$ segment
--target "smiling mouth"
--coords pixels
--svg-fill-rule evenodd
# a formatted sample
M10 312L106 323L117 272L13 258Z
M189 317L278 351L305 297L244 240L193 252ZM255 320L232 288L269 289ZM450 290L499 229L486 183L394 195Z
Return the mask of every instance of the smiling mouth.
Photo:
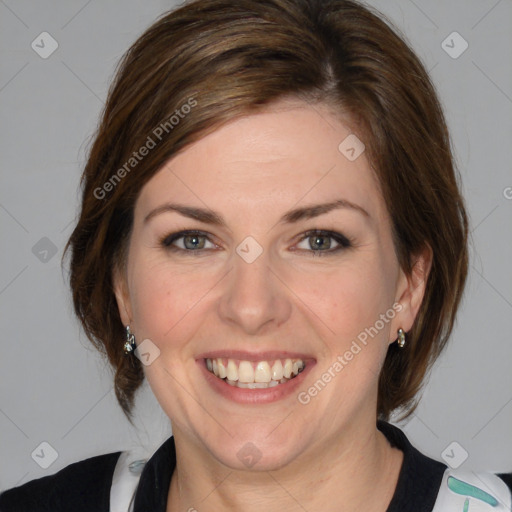
M224 358L205 359L206 368L213 374L220 379L235 387L253 389L261 389L278 386L291 380L304 370L305 364L302 359L278 359L271 361L262 361L256 362L243 360Z

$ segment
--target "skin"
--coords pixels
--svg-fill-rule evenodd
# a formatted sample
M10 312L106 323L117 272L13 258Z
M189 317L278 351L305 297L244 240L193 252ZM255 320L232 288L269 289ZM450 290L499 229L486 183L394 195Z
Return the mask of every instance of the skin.
M399 266L392 241L390 220L377 181L364 153L351 163L337 148L351 132L325 105L312 106L298 100L281 100L263 112L232 121L175 155L144 187L137 199L126 267L114 275L115 291L123 324L131 326L138 343L149 338L161 353L144 371L154 394L171 421L177 450L177 464L169 491L167 511L262 510L386 510L396 486L403 453L392 447L376 427L377 380L389 345L396 341L399 326L407 332L412 326L422 300L432 255L427 252L417 255L413 273L408 277ZM402 308L306 406L297 401L297 391L273 404L240 404L216 393L206 380L195 359L209 350L296 351L310 355L316 360L298 391L307 391L365 329L372 325L398 302ZM362 207L368 215L346 207L289 225L277 222L288 210L342 198ZM168 202L216 210L225 219L226 227L210 225L167 210L143 222L148 213ZM183 237L173 243L184 250L172 253L159 240L187 228L206 232L202 253L185 252ZM331 230L352 240L351 247L325 254L339 245L333 238L322 238L324 256L313 255L315 239L303 235L310 229ZM247 263L235 250L248 235L254 238L264 251L253 263ZM257 447L262 458L249 469L236 455L249 441Z

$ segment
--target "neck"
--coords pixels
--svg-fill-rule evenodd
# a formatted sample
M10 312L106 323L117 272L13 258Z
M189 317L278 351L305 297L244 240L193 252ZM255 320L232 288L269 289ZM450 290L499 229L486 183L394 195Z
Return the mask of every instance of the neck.
M404 454L400 450L391 447L384 435L372 424L366 429L352 427L330 439L321 441L323 449L315 448L309 453L285 467L272 471L245 471L233 470L213 459L206 451L191 443L179 432L174 433L176 448L177 462L169 490L167 512L188 511L231 511L260 512L263 508L269 512L277 511L281 512L301 510L339 510L345 512L364 510L385 511L395 490Z

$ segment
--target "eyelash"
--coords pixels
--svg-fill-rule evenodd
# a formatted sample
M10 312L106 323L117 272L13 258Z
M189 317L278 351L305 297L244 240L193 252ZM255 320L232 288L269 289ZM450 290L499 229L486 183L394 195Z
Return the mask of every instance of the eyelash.
M305 232L297 243L299 243L314 236L325 237L334 239L339 245L333 249L325 250L315 250L299 249L299 251L311 252L313 257L318 256L329 256L348 248L352 247L352 241L340 233L324 230L315 229ZM208 239L207 233L197 230L185 230L179 232L173 233L165 236L159 240L160 245L166 249L173 252L192 253L197 256L210 249L200 249L196 250L184 249L171 245L176 241L187 236L204 236Z

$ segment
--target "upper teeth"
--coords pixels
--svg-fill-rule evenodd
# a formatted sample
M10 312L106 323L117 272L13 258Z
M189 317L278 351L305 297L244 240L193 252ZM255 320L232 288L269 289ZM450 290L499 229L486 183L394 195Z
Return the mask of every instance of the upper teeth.
M207 369L221 379L226 379L229 383L246 384L259 383L267 385L249 387L266 387L284 382L294 377L304 369L305 363L300 359L287 359L281 360L277 359L273 362L265 361L253 362L245 360L239 360L220 358L211 359L207 358L206 363ZM238 386L241 387L247 387L249 386Z

